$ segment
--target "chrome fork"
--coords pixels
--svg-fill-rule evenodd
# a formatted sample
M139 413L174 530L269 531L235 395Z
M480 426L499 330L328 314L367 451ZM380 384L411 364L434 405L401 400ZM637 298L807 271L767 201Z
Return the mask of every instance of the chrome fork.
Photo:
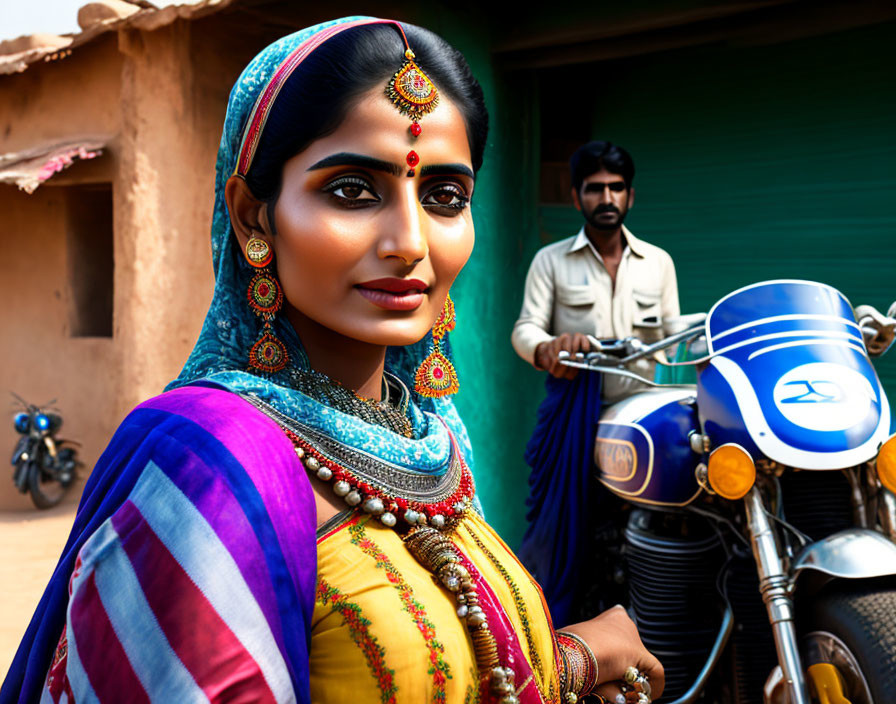
M851 487L851 498L853 509L853 514L855 525L864 528L869 528L868 511L866 500L866 492L861 477L860 472L864 472L862 467L853 467L843 471Z
M760 591L766 605L773 633L779 663L790 694L790 704L809 704L795 629L792 600L789 594L790 579L777 545L776 535L769 520L758 488L754 486L745 498L745 506L752 546L758 573Z
M883 487L880 487L880 503L879 514L884 534L892 540L896 541L896 498L893 493Z

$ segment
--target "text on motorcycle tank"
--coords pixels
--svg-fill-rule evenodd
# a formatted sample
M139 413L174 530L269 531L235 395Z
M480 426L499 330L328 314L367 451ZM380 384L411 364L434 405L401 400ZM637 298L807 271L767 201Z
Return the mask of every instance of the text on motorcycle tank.
M597 446L598 464L604 476L622 482L630 480L634 476L637 466L637 452L633 443L625 440L597 437Z

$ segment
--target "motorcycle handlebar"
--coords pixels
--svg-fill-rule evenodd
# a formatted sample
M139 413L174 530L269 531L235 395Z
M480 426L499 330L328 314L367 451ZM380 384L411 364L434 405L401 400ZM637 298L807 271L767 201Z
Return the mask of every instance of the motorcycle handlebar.
M702 324L664 338L656 343L646 344L634 337L620 339L600 340L589 335L588 338L594 351L587 353L580 352L573 354L563 350L559 354L559 360L563 365L583 368L620 369L626 365L654 354L680 342L696 338L705 331ZM881 332L878 328L861 325L860 330L867 343L874 340ZM890 338L884 347L888 347L893 342ZM870 348L868 352L875 356Z
M589 362L591 366L605 366L609 364L615 367L619 367L652 355L680 342L694 338L705 332L701 324L667 337L655 343L647 344L636 338L630 337L617 340L598 340L589 335L589 340L596 351L585 353L580 352L573 355L566 351L560 351L559 360L569 366L574 366L575 362L580 363Z

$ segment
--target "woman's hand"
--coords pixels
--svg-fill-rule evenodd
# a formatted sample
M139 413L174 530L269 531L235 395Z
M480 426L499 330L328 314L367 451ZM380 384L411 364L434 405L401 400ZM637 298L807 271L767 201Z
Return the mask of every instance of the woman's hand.
M571 632L582 638L592 650L598 662L598 684L597 693L607 698L612 702L620 690L617 681L622 679L627 668L633 666L649 679L651 690L651 699L656 700L662 693L664 686L664 670L659 660L646 649L640 638L635 625L623 607L617 605L590 620L564 627L562 630Z

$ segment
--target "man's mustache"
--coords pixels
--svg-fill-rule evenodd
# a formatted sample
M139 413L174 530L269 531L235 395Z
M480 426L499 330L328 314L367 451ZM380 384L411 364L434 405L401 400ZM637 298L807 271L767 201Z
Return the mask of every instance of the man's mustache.
M610 204L601 204L594 209L593 214L594 215L610 212L616 214L620 214L620 210L614 205Z

